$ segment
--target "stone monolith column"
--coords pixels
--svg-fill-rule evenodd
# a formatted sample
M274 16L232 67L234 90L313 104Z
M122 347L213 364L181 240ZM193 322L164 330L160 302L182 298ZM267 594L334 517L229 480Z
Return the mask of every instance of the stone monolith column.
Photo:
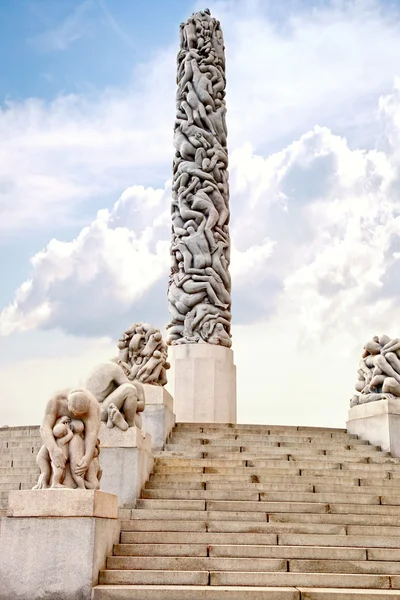
M223 36L219 23L207 9L193 14L180 28L180 49L178 54L176 112L174 135L175 156L173 161L171 271L168 293L170 320L168 327L168 341L172 366L170 380L175 403L174 407L177 421L200 422L236 422L236 370L234 365L230 330L231 316L231 281L229 271L230 256L228 163L225 92L225 58Z

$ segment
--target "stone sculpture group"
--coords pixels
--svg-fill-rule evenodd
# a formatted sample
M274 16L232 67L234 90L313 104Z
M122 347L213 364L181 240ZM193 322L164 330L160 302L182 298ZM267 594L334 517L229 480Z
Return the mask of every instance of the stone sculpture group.
M223 37L219 21L209 16L211 12L207 9L193 14L180 28L181 41L178 55L176 113L174 136L175 156L173 164L171 270L168 294L171 321L168 327L167 343L172 344L205 342L230 347L231 297L230 263L228 163L225 94L225 58Z
M63 487L94 489L98 489L100 485L101 472L98 460L99 451L100 405L94 396L85 388L55 393L48 402L41 428L41 434L43 445L38 454L37 461L40 471L38 482L33 489L39 489Z
M101 422L105 423L108 428L116 428L125 431L134 426L142 429L142 420L140 414L145 408L145 399L143 383L164 386L167 382L166 371L169 367L167 360L167 346L162 337L161 332L147 323L135 323L125 331L118 343L119 356L94 368L88 377L83 388L58 392L53 395L48 402L41 428L42 445L37 457L37 463L40 469L39 479L34 489L59 488L99 489L100 485L101 471L99 463L100 443L98 438Z
M118 341L119 354L118 359L125 369L130 380L138 381L144 383L164 386L167 382L167 377L166 372L170 365L167 360L168 350L167 345L163 339L160 331L147 323L135 323L128 329L124 333Z
M389 398L400 397L400 338L391 339L386 335L381 336L375 336L365 344L358 370L358 379L355 386L357 393L352 398L350 402L351 407L357 405Z

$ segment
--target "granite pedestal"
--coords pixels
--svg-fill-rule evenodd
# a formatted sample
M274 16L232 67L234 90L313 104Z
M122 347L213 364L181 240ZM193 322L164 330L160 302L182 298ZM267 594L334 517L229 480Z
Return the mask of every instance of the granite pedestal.
M0 538L0 600L90 600L93 586L97 584L99 571L105 568L106 558L112 551L113 545L118 542L120 528L117 516L118 509L116 496L100 491L90 490L49 489L39 490L10 491L8 516L2 519Z
M233 361L233 351L227 347L204 343L173 345L169 350L169 357L171 364L171 373L168 378L171 383L175 414L177 422L236 423L236 367Z
M173 398L164 387L154 385L144 384L145 398L145 409L142 415L143 425L143 429L151 435L151 439L152 449L157 450L163 449L166 440L175 424L175 416L173 410Z
M153 459L151 455L151 435L134 426L125 431L115 428L109 429L102 423L99 435L101 451L99 457L101 468L103 472L100 484L102 490L117 495L119 506L134 506L144 484L147 480L153 468Z
M361 439L368 440L371 444L379 446L385 451L390 453L394 456L400 457L400 399L387 399L354 406L349 411L348 415L347 428L348 432L358 435Z

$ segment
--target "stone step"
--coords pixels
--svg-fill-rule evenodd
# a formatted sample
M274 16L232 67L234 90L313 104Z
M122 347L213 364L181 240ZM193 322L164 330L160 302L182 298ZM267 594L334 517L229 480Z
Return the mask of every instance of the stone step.
M243 521L207 520L147 520L133 519L121 522L122 531L184 531L226 533L281 533L288 532L297 533L346 535L346 528L357 527L364 527L356 525L341 525L302 523L272 523L253 521Z
M400 499L388 494L382 498L382 503L380 496L360 493L356 494L347 493L345 494L315 493L269 492L245 491L223 490L184 490L163 488L165 489L142 489L142 498L147 499L191 499L218 500L257 501L259 500L269 502L276 501L289 502L293 501L329 503L344 503L349 504L353 503L368 504L396 504Z
M165 488L163 489L154 490L142 489L142 498L167 499L217 499L226 499L230 498L234 500L259 500L260 493L256 491L239 491L217 490L208 491L206 490L178 490Z
M248 490L265 491L269 490L274 491L287 489L287 483L283 482L282 479L278 482L261 483L241 482L223 483L209 482L173 481L169 481L167 485L165 481L150 481L146 482L145 487L147 489L162 489L168 487L168 489L195 490L207 489L209 490L228 489L240 491L244 491ZM310 483L291 483L289 488L293 491L304 492L314 492L314 486Z
M386 574L395 575L400 573L400 563L396 562L372 561L333 560L320 559L314 560L290 559L288 562L290 572L305 573L341 573L356 574L360 573L371 574ZM252 561L257 559L248 559Z
M25 426L21 427L0 427L0 438L8 436L13 437L25 436L32 435L37 435L40 430L40 426Z
M15 458L13 459L5 457L0 459L0 467L6 468L19 467L28 469L33 468L37 468L36 461L36 456L32 454L22 458Z
M164 520L169 521L173 520L194 521L200 520L203 521L241 521L261 523L266 522L270 524L277 523L283 523L297 525L303 523L311 524L312 523L349 525L353 524L366 525L391 525L400 527L400 512L397 516L370 514L363 515L355 514L324 514L306 513L308 514L290 512L286 513L247 512L217 511L198 511L156 510L131 510L131 520Z
M15 482L4 482L0 483L0 491L5 491L19 489L28 489L32 487L35 483L37 480L37 478L30 482L19 481Z
M167 570L178 571L209 571L213 570L224 571L272 571L276 572L280 571L287 572L287 559L243 558L195 557L166 557L112 556L107 558L107 570L154 570L163 571ZM371 561L371 565L377 565L381 563L375 561Z
M360 573L373 574L400 574L400 563L396 562L358 560L320 559L301 559L297 558L286 560L286 558L272 559L263 558L209 557L141 556L112 556L107 559L107 570L152 570L163 571L167 570L178 571L210 571L275 572L322 573L343 573L356 574Z
M341 471L331 471L330 473L326 473L323 469L311 469L305 468L301 469L301 476L316 478L330 476L348 478L366 478L370 479L374 478L378 479L394 479L396 474L390 470L382 467L375 468L377 467L374 465L364 465L370 469L364 470L357 470L358 465L357 464L355 470L346 469L343 465Z
M377 554L370 554L375 551L362 548L319 547L297 546L239 545L219 545L193 544L166 544L115 544L114 549L114 556L183 556L204 557L208 556L215 557L258 558L274 558L289 559L293 558L312 559L340 560L345 556L346 560L367 561L367 551L369 560L387 560L391 561L398 560L400 551L392 549L383 549L383 554L379 555L380 549L376 550Z
M165 585L184 585L188 586L197 585L208 585L209 581L209 575L208 571L196 571L150 570L105 570L100 572L99 581L100 584L130 584Z
M156 510L175 510L216 511L222 512L227 511L232 511L237 512L241 511L245 514L253 511L257 512L272 513L305 513L324 514L328 513L335 514L400 515L400 506L358 504L334 503L330 504L310 502L281 502L237 501L225 500L227 501L179 500L139 499L136 504L139 509Z
M398 598L398 591L392 590L355 589L288 587L260 587L238 586L190 586L190 598L188 594L188 586L126 585L99 585L94 588L92 594L92 600L190 600L229 600L301 600L301 596L305 600L385 600Z
M141 544L172 544L243 545L296 546L353 547L359 548L400 549L400 541L395 537L390 537L382 535L336 535L285 533L222 533L198 531L190 528L186 532L166 531L137 531L133 532L122 529L121 536L121 543L126 544L136 543Z
M199 500L182 499L180 500L175 499L165 500L153 499L149 500L145 499L137 499L137 508L148 509L158 509L177 510L206 511L206 501L201 499ZM131 512L137 512L136 510Z
M138 510L132 510L130 518L134 520L183 520L187 521L208 520L229 520L256 521L267 522L267 513L254 511L250 513L244 512L222 511L207 511L167 510L149 510L142 509ZM364 524L365 520L353 521ZM377 525L382 523L374 521ZM396 519L389 515L388 518ZM387 521L381 524L388 524ZM339 517L342 515L335 515Z
M313 490L317 493L366 493L375 495L386 494L399 494L399 500L400 498L400 485L395 486L395 482L391 482L391 485L383 486L380 481L379 484L372 485L352 486L342 485L320 484L316 483Z
M3 475L0 475L0 484L8 484L13 485L13 484L25 481L33 481L37 480L37 473L29 473L31 474L21 475L16 475L12 474L7 477Z
M329 470L334 471L342 470L350 473L354 477L368 478L374 476L375 471L380 476L386 473L399 473L400 465L388 463L382 464L376 464L364 462L344 462L301 460L302 461L283 460L257 461L221 461L209 459L195 459L179 462L179 457L157 463L154 468L154 473L195 473L208 472L224 474L228 476L232 474L249 474L261 471L271 472L287 475L301 472L307 474Z
M120 544L122 543L114 545L114 556L185 556L204 557L208 556L208 546L205 544L162 544L164 543L156 544Z
M209 434L200 434L186 433L185 435L181 434L178 436L174 434L168 439L168 443L184 445L189 444L199 444L206 445L212 442L218 443L221 441L236 441L243 445L250 443L258 445L262 445L265 443L292 443L325 444L326 442L334 444L355 444L368 445L367 441L358 440L357 438L348 436L338 437L317 436L312 437L302 434L289 434L284 435L280 434L267 434L263 435L245 434L238 435L236 434L223 434L219 433Z
M164 452L155 458L155 465L156 469L162 466L197 467L220 467L229 469L246 466L264 468L274 467L283 468L287 466L295 466L290 464L294 462L301 468L323 468L338 469L342 465L346 465L347 468L359 468L364 469L370 467L378 468L382 465L389 469L399 470L400 464L400 459L377 455L376 457L358 456L354 456L349 453L349 457L340 457L336 455L322 455L315 457L284 454L279 457L261 458L252 458L242 453L227 455L223 458L211 457L192 457L171 455Z
M343 428L319 427L307 426L298 426L276 425L265 424L215 423L205 423L177 422L174 427L174 431L191 430L226 430L261 431L265 430L294 431L320 432L325 433L345 433L348 431Z
M220 473L203 472L191 473L182 472L166 473L153 473L150 477L150 481L187 482L214 482L228 485L235 482L257 482L262 483L287 481L281 476L287 474L286 470L275 469L265 470L257 470L253 468L241 469L239 473L237 472L227 474L222 479ZM294 470L290 475L290 481L296 483L302 483L321 484L328 483L332 484L359 485L360 479L353 473L338 471L318 471L317 474L306 475L303 470L301 476L299 470ZM369 482L373 485L379 485L383 482L394 485L400 485L399 483L393 483L398 480L392 478L388 472L380 473L375 471L366 477L362 477L361 481Z
M314 588L298 587L297 589L301 595L300 598L310 600L384 600L396 598L399 594L399 592L394 590L375 590L371 589L367 591L366 590L354 589Z
M250 467L240 467L228 469L228 468L203 467L167 466L163 466L155 467L152 474L151 479L167 479L178 480L182 478L191 479L191 476L200 478L198 480L204 480L203 475L212 475L210 479L230 481L232 478L238 480L254 475L257 477L263 476L276 477L284 475L288 475L292 476L296 475L300 476L300 468L294 465L294 463L289 464L283 468L258 469ZM342 475L349 478L355 478L357 474L351 474L347 473ZM343 474L337 470L330 475L339 476ZM327 471L319 471L324 475ZM371 477L370 472L367 477Z
M368 530L368 527L360 526L348 526L347 535L325 535L315 534L314 536L307 534L299 534L283 533L278 535L278 545L309 545L313 546L318 545L329 546L333 546L379 548L400 548L400 544L395 532L393 537L386 535L386 531L379 527Z
M298 559L329 560L340 560L345 556L347 560L362 561L366 561L369 550L362 548L322 547L292 546L244 545L210 545L208 548L209 556L229 557L266 558ZM387 560L397 560L395 557ZM141 544L137 544L139 549ZM388 553L392 551L386 549Z
M397 581L395 576L368 574L353 574L301 573L269 572L209 571L133 570L106 570L100 572L99 584L172 585L189 585L244 586L248 585L265 587L294 586L350 588L351 587L370 589L389 589L395 586Z
M14 475L17 476L25 476L23 477L29 476L33 473L39 473L39 470L36 464L35 464L33 468L29 467L28 468L14 467L8 467L4 468L4 467L0 468L0 477L3 477L2 478Z
M209 453L213 455L220 454L224 454L228 455L233 454L247 453L259 456L266 455L299 454L311 454L318 455L339 453L345 455L349 454L366 455L377 455L388 456L390 453L382 452L378 447L366 445L354 445L350 446L346 445L324 446L307 443L301 444L293 444L283 443L284 445L267 445L259 446L247 444L243 445L236 440L236 444L229 443L224 445L210 444L205 445L199 444L184 445L168 443L165 447L165 452L170 453L177 452L184 453L189 453L193 451Z
M380 450L380 446L371 445L365 440L356 439L344 440L337 440L333 438L309 438L299 441L296 437L296 441L291 441L286 438L275 440L275 436L265 436L261 438L257 435L254 440L245 439L234 436L227 438L183 438L173 435L167 440L167 444L177 448L191 448L201 446L212 448L217 447L221 448L244 447L263 450L278 447L290 447L304 449L320 448L325 449L351 449L359 451L366 450Z
M127 599L132 600L300 600L300 592L293 587L289 588L283 587L276 588L271 586L267 588L242 586L238 587L230 586L229 588L222 586L190 586L190 596L188 596L188 587L176 585L164 585L160 586L154 585L98 585L93 590L92 600L123 600ZM364 600L364 596L360 596L360 600Z
M276 448L281 452L270 452L258 453L245 451L215 452L210 452L207 450L182 450L164 451L155 453L156 464L174 464L171 459L179 459L183 461L197 462L194 466L199 466L197 460L211 460L215 461L220 460L237 460L246 461L248 466L263 466L265 462L267 467L273 460L275 464L279 461L309 461L314 462L321 461L325 463L337 462L382 464L400 464L398 460L385 455L380 452L372 453L337 452L328 453L324 450L314 451L304 451L300 452L295 450L289 453L287 449Z
M268 523L316 523L339 524L346 524L350 525L354 524L365 525L391 525L400 527L400 512L397 516L391 515L387 515L367 514L363 515L357 514L319 514L309 513L305 514L297 513L268 513ZM217 514L223 511L209 511L205 514L210 515L208 518L213 519L217 519ZM253 513L259 516L259 521L264 513ZM229 515L242 514L240 513L227 513Z
M188 439L242 439L261 440L272 438L315 440L332 439L339 441L347 441L351 442L358 439L356 435L345 433L332 434L328 433L320 432L294 431L282 429L272 429L261 431L242 430L230 431L208 429L203 431L187 430L175 430L171 433L171 437L178 438L183 440Z
M356 438L358 437L345 431L333 430L329 431L320 429L320 430L311 428L307 429L299 430L295 428L277 427L267 427L247 428L240 427L228 428L213 427L193 428L182 428L178 427L173 429L172 435L186 436L190 435L203 437L219 435L222 436L255 436L259 438L270 435L289 436L301 436L311 438L315 438L319 437L326 438Z
M317 477L333 477L353 479L391 479L395 480L399 478L397 473L375 465L365 465L370 468L368 471L364 470L354 471L350 470L330 469L323 468L323 464L320 469L300 468L295 462L287 462L284 468L277 468L271 467L267 469L251 467L224 468L208 467L162 466L154 469L152 479L161 478L168 475L170 479L177 480L183 475L190 479L189 475L214 475L214 479L219 480L230 481L232 477L237 480L252 476L259 478L269 479L280 476L296 476L307 477L308 482L313 481Z
M388 589L392 588L396 589L396 576L371 574L319 573L289 573L235 572L237 571L224 572L212 571L210 574L210 585L224 585L281 586L293 586L350 588L352 587L368 589Z
M248 534L244 533L240 534L234 533L211 533L196 531L190 527L186 532L150 531L135 532L127 531L122 526L121 535L121 544L128 544L135 543L140 544L144 543L153 544L180 544L184 545L191 544L219 544L223 545L230 544L241 544L272 545L276 546L278 537L277 534ZM338 536L341 538L346 538L346 536ZM394 543L394 539L391 538L392 542ZM380 547L383 547L381 543Z
M257 491L261 492L276 491L287 491L288 485L285 480L281 479L273 482L258 483L234 481L229 483L225 482L217 482L213 481L209 482L171 481L147 481L145 487L147 489L164 489L197 490L216 490ZM375 495L386 494L400 494L400 486L393 482L389 485L384 486L381 481L379 484L358 486L358 479L355 484L350 484L346 481L340 484L327 484L324 479L321 484L303 483L290 483L290 490L293 492L314 493L312 492L323 493L366 493Z
M24 457L30 458L31 453L36 456L41 446L31 445L32 446L27 446L23 448L18 447L14 448L6 448L0 449L2 460L10 458L13 459L13 458L20 459Z

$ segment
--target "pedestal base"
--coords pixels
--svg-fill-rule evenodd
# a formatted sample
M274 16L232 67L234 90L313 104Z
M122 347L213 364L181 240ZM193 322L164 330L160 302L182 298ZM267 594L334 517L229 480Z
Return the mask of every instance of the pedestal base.
M157 450L163 449L166 440L175 424L175 416L173 412L173 398L164 387L146 384L144 384L145 398L145 409L142 414L143 424L143 429L151 434L152 444L152 449Z
M143 439L143 432L136 427L132 427L124 432L116 428L109 429L102 423L99 434L100 444L99 460L103 473L100 483L102 490L117 495L119 506L134 506L138 497L153 468L153 459L151 455L151 435L147 433Z
M236 423L236 368L233 362L233 353L231 349L206 343L200 344L186 344L171 346L169 352L172 374L169 378L173 389L174 410L177 422L230 423Z
M2 520L0 539L0 600L86 600L90 600L93 586L97 584L99 571L105 568L107 556L112 552L113 544L118 542L120 530L117 514L117 497L100 491L86 490L27 490L10 492L9 501L9 516Z
M347 429L349 433L358 435L361 439L368 440L370 443L381 447L384 451L389 452L394 456L400 457L400 399L387 399L355 406L350 409L348 414Z

